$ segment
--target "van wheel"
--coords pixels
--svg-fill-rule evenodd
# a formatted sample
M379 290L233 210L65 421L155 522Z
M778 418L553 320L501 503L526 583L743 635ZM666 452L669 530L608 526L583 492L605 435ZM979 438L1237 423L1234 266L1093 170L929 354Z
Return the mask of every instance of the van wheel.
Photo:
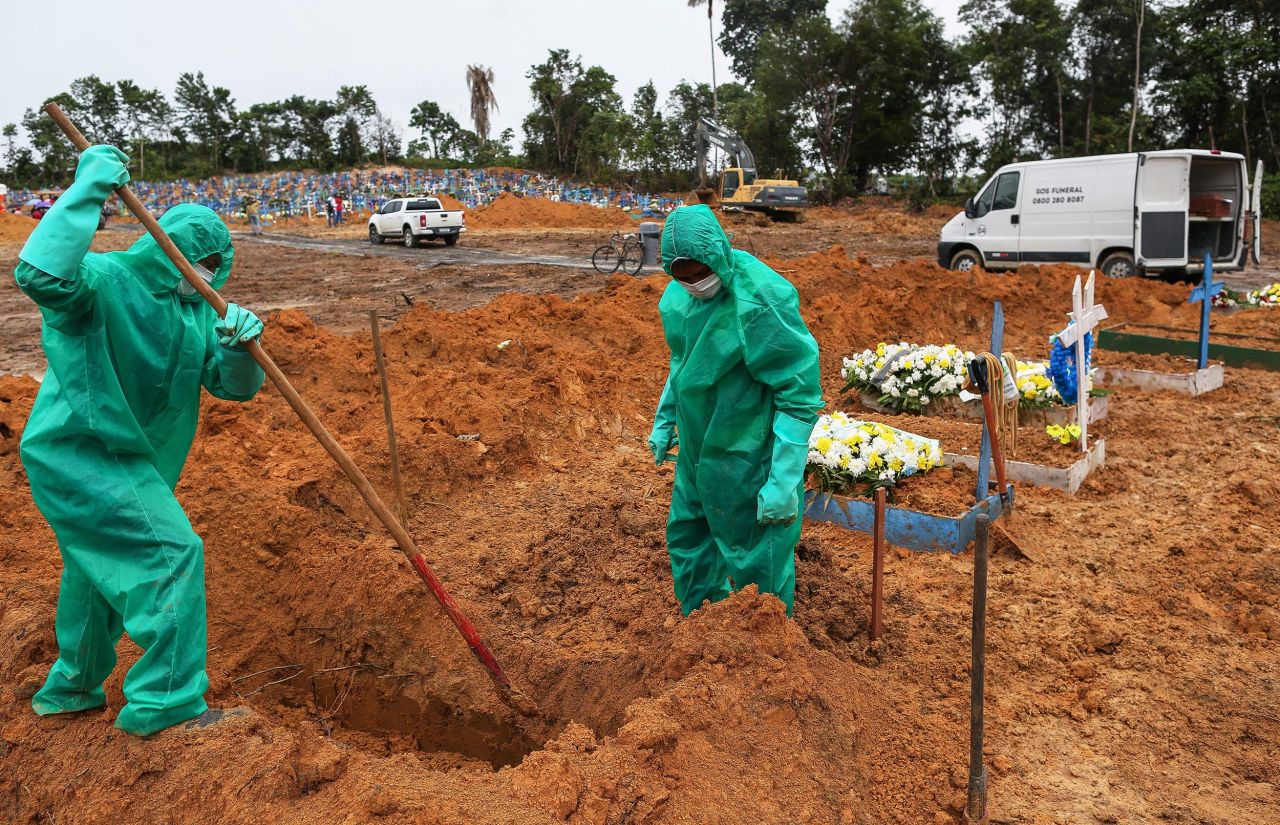
M407 226L403 228L402 239L403 245L407 248L414 248L418 246L418 240L414 235L410 227Z
M454 236L445 236L444 241L445 245L450 247L456 245L458 238L455 234Z
M1137 272L1133 255L1127 252L1114 252L1103 259L1099 268L1105 276L1113 278L1126 278L1133 277Z
M982 267L981 259L976 251L970 249L966 249L958 252L953 255L950 262L950 269L963 272L972 272L974 269Z
M378 233L374 226L370 225L369 230L369 240L371 244L379 245L385 241L384 237Z

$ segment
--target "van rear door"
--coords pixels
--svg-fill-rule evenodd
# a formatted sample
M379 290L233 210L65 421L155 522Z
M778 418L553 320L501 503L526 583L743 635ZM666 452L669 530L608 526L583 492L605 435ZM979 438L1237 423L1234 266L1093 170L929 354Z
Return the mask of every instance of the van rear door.
M1139 266L1154 268L1182 267L1187 265L1187 238L1188 226L1190 155L1139 155L1136 179L1135 198L1134 248Z

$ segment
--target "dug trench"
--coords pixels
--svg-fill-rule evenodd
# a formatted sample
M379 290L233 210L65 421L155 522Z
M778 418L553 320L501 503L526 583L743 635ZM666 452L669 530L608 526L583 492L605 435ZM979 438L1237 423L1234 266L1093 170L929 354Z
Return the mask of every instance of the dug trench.
M773 821L871 823L958 822L967 748L968 556L891 554L884 643L867 645L868 547L865 537L808 524L797 552L797 613L789 622L776 600L747 591L681 620L672 592L663 532L672 468L655 467L644 443L667 364L655 308L664 280L611 278L602 290L572 298L512 294L458 313L416 306L384 333L413 536L518 685L542 706L541 720L513 715L373 517L272 388L246 406L210 400L178 494L206 546L212 705L248 710L206 730L178 728L142 742L112 731L123 671L137 653L125 642L104 715L37 720L26 703L54 656L53 620L59 565L53 537L32 504L15 447L37 386L29 379L0 378L0 675L0 809L10 821L164 822L180 809L183 821L596 823ZM993 798L1010 822L1143 821L1264 822L1275 785L1274 663L1265 651L1280 628L1275 607L1274 482L1247 465L1275 460L1273 420L1280 384L1272 374L1243 371L1224 390L1193 400L1127 391L1112 397L1107 466L1075 499L1053 491L1019 490L1018 528L1035 562L1004 551L992 561L989 754ZM804 314L821 345L828 408L841 408L839 356L895 338L982 348L992 296L1005 299L1010 344L1038 356L1046 331L1058 328L1075 269L1048 267L1012 277L952 274L916 261L875 269L836 250L778 264L800 289ZM369 334L334 335L295 310L271 316L265 345L389 500L385 437ZM1185 287L1103 282L1099 295L1115 319L1159 322L1184 313Z

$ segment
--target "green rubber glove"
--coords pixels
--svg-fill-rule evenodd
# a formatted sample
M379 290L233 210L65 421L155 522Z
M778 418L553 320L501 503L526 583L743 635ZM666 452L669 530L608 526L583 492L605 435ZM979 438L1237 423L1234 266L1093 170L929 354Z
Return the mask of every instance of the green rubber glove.
M808 456L809 440L814 424L806 424L782 412L776 412L773 421L774 441L770 474L764 486L759 492L757 519L760 524L789 524L799 516L799 500L798 495L803 479Z
M671 449L678 446L678 436L675 430L675 403L670 384L669 376L661 396L654 423L648 442L656 464L661 465L667 460L674 460L675 456L670 453Z
M97 229L103 204L115 188L126 184L130 179L126 165L130 158L117 148L106 145L94 145L80 155L74 184L62 194L40 221L20 253L20 260L42 271L67 281L73 280Z
M219 343L225 347L242 347L245 342L259 337L263 331L264 325L254 313L234 303L228 303L226 317L214 321L215 330L219 336Z

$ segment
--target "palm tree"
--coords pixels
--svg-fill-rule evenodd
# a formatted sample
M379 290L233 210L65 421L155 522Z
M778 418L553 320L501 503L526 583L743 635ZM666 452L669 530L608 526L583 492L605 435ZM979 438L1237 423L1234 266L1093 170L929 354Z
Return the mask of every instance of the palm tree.
M479 142L483 145L488 139L490 120L490 112L499 110L492 86L495 78L493 69L478 64L467 66L466 81L470 92L471 108L471 116Z
M714 0L687 0L688 7L695 8L705 4L707 8L708 26L711 49L711 71L713 99L713 114L718 117L718 99L715 66L715 45L713 21L713 8Z

